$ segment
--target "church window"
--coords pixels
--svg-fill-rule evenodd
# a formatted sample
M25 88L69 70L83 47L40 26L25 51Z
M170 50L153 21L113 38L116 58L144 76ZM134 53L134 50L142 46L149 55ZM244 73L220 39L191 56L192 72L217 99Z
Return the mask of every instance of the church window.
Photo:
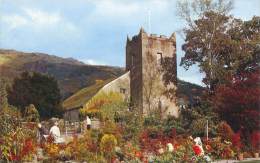
M163 63L163 59L162 54L163 53L159 52L157 54L157 62L158 64L162 64Z
M120 93L125 94L126 93L126 89L124 88L120 88Z

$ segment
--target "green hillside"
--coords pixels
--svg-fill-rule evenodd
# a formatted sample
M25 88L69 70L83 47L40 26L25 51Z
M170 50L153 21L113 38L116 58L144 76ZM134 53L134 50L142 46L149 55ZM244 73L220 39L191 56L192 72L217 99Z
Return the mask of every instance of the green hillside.
M178 87L177 94L177 95L180 99L181 97L184 98L187 96L201 96L205 88L199 85L192 83L188 82L178 79L177 86Z
M115 78L123 74L124 70L118 67L104 66L88 65L71 58L63 58L51 55L40 53L28 53L20 52L13 50L8 50L0 49L0 77L9 80L10 84L14 78L19 76L22 72L26 71L33 72L37 72L50 75L56 78L58 82L61 92L63 99L65 99L81 89L85 87L91 86L95 84L96 80L106 80Z

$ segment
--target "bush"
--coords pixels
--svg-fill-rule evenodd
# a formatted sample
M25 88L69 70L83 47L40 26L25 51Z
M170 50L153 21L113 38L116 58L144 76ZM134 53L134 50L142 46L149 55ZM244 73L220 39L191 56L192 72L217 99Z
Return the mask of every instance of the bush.
M251 142L252 148L254 152L259 152L260 150L260 131L254 131L251 135Z
M99 93L86 103L84 107L81 109L80 110L80 115L84 117L88 115L90 117L95 117L101 120L109 119L110 120L116 121L116 118L120 118L117 115L117 113L126 111L128 107L127 103L124 100L121 94L116 92L110 92L108 93L102 92L100 93Z
M205 119L196 119L198 120L193 120L190 128L192 133L192 135L198 137L196 136L202 137L206 135L205 132L206 134L206 123L207 123Z
M24 116L26 121L31 122L39 122L40 117L38 112L34 105L32 104L31 104L25 108Z
M33 156L36 152L36 142L35 131L33 127L22 126L18 116L16 116L20 113L16 113L8 107L1 111L0 112L0 160L3 160L8 162L11 161L15 161L19 162L24 161L31 161L33 158Z
M205 148L207 153L209 153L212 157L213 161L215 159L231 159L235 157L235 154L233 149L232 144L231 142L222 142L221 137L216 137L218 138L209 139L207 143Z
M100 144L100 148L102 153L103 151L103 155L107 158L107 160L111 161L112 158L115 154L115 148L117 144L117 140L114 135L110 134L105 134L102 138Z
M178 119L172 116L168 116L170 117L167 117L167 119L163 120L162 124L162 128L163 132L166 136L174 138L176 135L177 134L181 134L185 133L185 129L184 129L182 124L180 120L181 119Z
M207 119L208 121L209 136L213 137L216 136L216 131L217 125L219 122L218 116L214 111L211 103L206 99L203 100L205 101L201 101L200 105L195 106L197 107L183 108L181 111L179 119L180 127L184 129L185 129L185 133L190 134L191 134L194 136L204 136L204 132L205 134Z
M138 144L139 141L139 135L141 131L142 131L144 127L143 126L143 119L142 115L139 114L134 111L127 111L122 114L122 119L123 121L121 122L123 130L123 137L126 141L131 140Z
M234 149L236 152L240 152L242 148L241 138L240 133L235 133L232 137L232 144L234 148Z
M234 134L234 132L230 126L224 121L223 121L218 125L217 130L218 136L219 136L223 139L228 141L232 141L232 137Z

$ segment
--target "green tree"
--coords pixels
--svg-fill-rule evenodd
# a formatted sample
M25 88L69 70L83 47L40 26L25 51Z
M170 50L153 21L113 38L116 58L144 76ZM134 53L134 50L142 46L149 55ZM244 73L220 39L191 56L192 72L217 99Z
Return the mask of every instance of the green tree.
M259 17L255 17L249 21L244 21L231 17L228 13L232 7L232 1L226 1L220 0L215 2L214 0L193 0L192 3L182 3L181 7L184 11L180 12L187 23L187 26L184 30L185 37L185 42L182 47L185 53L185 54L181 61L181 65L187 69L194 64L198 65L200 69L205 75L203 81L213 93L218 85L228 83L232 81L231 78L244 72L250 72L259 68L259 46L260 38L259 29ZM195 12L195 16L191 14Z
M216 128L219 121L218 115L212 110L214 109L212 106L211 102L209 100L203 99L205 100L201 101L199 105L188 107L181 109L179 120L181 125L182 125L182 128L186 129L186 132L193 135L194 136L205 136L205 132L206 126L207 121L208 121L209 131L209 136L216 136Z
M57 116L60 114L61 108L60 99L61 101L60 91L58 87L57 81L52 77L45 75L44 75L37 73L33 73L31 74L27 72L23 72L20 78L15 78L11 89L8 90L8 99L10 103L11 104L18 107L22 112L24 112L24 108L30 104L34 104L38 110L39 113L41 118L49 118L53 116Z
M228 0L227 1L221 0L194 0L190 1L178 1L178 13L181 18L184 19L187 24L183 31L186 37L185 42L182 48L185 52L185 56L182 58L181 63L182 66L187 69L191 66L195 64L199 66L201 72L205 73L205 77L203 81L208 87L210 90L214 90L216 84L220 81L219 77L223 75L223 68L226 63L222 59L226 49L225 48L227 43L230 44L229 40L229 36L227 34L228 29L232 26L232 21L231 17L225 15L232 9L232 1Z

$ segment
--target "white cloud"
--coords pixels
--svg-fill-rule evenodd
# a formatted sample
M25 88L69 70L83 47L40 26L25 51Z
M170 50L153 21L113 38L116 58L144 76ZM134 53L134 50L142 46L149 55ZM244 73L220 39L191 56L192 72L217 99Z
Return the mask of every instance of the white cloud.
M42 25L46 26L53 25L60 23L62 20L62 18L59 13L49 13L36 9L25 8L24 11L27 16L27 17L31 23L37 25L41 25L42 27Z
M8 24L11 28L14 28L25 25L28 23L28 20L25 18L19 15L5 15L7 16L3 16L1 17L2 21L3 21Z
M78 36L78 29L74 24L63 17L60 13L56 12L48 12L34 8L22 8L22 12L20 13L11 14L7 15L8 14L2 14L0 22L1 24L4 23L3 27L8 31L10 30L22 28L24 27L33 29L37 31L47 30L51 30L55 29L58 31L64 31L67 33L73 33Z

